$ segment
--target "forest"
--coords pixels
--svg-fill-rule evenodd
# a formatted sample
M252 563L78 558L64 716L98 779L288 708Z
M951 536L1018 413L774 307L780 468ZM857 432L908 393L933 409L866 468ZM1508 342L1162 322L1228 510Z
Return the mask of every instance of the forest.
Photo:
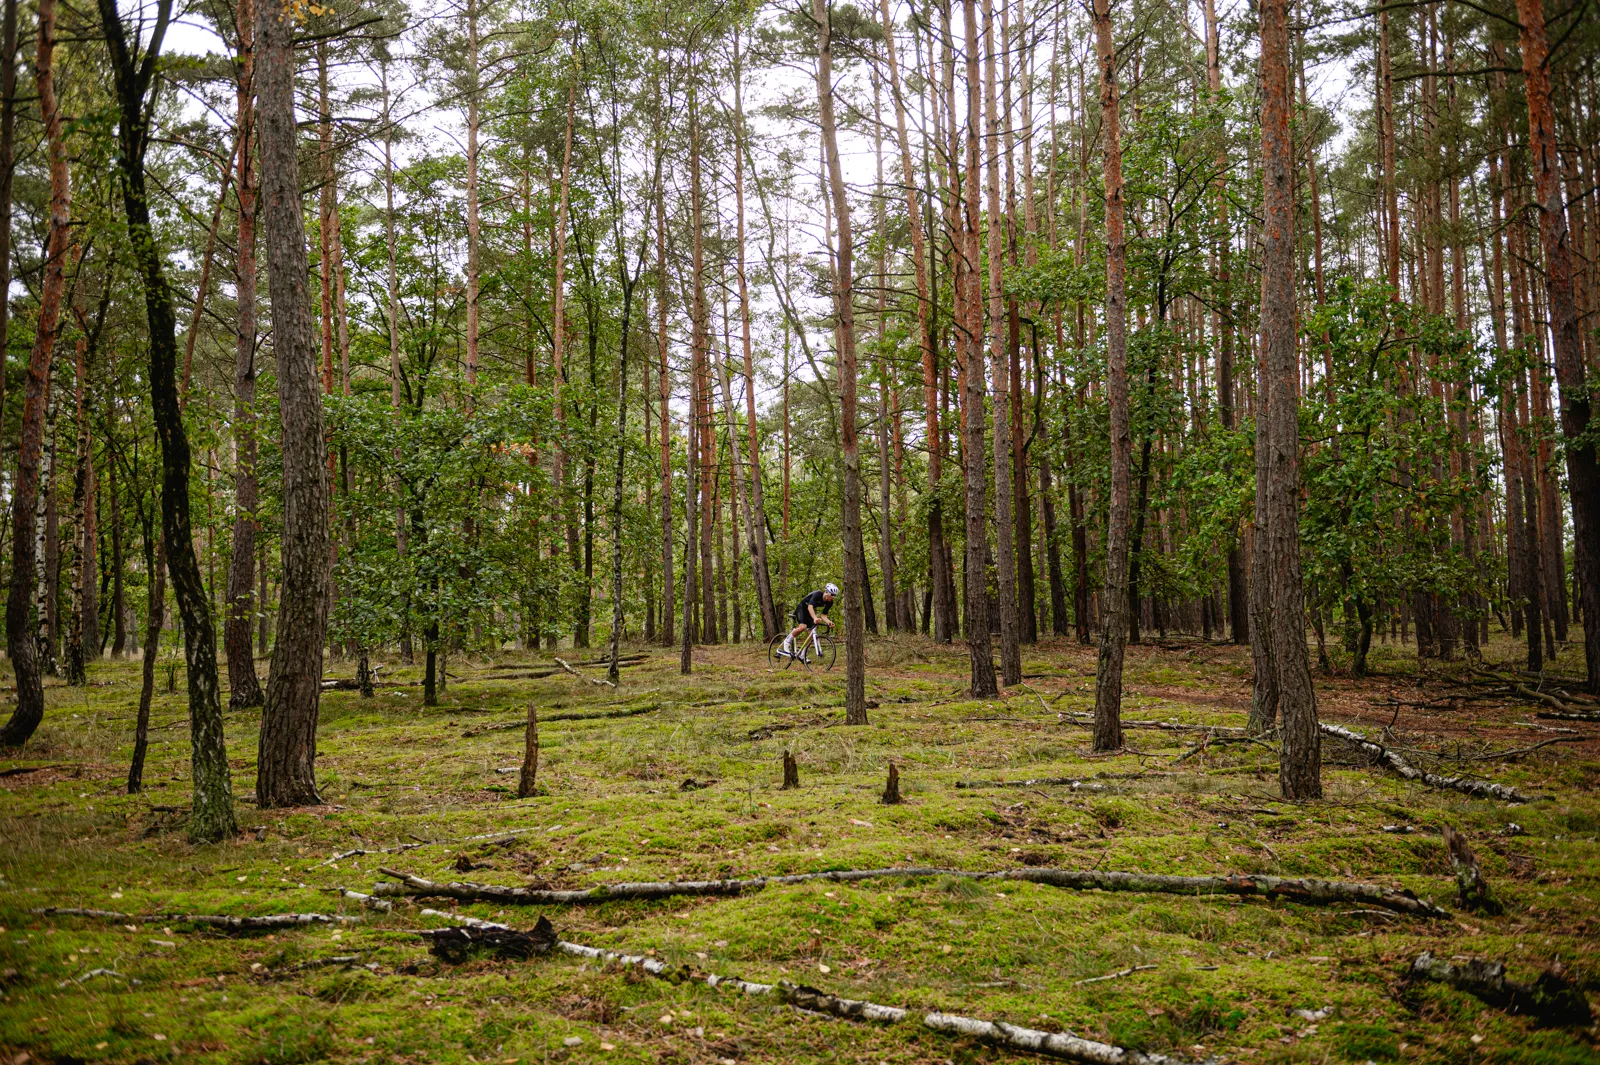
M0 550L8 687L0 703L0 1065L66 1062L1174 1062L1592 1062L1600 1033L1600 513L1600 431L1590 425L1600 366L1600 12L1586 0L855 0L304 0L0 0Z

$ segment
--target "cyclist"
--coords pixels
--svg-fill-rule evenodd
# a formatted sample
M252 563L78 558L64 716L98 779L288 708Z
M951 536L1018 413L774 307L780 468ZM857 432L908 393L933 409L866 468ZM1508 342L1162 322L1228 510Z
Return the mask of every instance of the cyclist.
M810 630L821 624L832 627L833 623L826 613L839 593L838 587L829 581L822 589L811 592L798 603L793 614L796 624L785 640L780 654L793 657L795 653L795 637L804 632L809 635Z

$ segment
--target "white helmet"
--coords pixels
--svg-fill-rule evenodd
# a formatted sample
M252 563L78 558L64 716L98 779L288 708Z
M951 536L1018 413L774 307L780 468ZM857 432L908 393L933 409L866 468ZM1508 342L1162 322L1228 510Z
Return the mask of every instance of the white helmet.
M839 590L838 586L830 582L825 585L823 590L825 595L837 597L839 594Z

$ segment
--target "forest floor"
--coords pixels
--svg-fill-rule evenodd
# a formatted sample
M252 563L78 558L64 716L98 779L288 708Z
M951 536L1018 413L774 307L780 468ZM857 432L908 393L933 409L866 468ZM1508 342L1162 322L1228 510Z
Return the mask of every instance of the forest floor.
M611 690L568 675L517 677L550 657L517 652L489 661L453 659L443 706L423 708L418 668L384 668L376 699L336 690L323 696L317 767L325 806L259 812L252 805L257 714L227 715L242 835L220 846L190 847L182 831L189 772L186 708L161 671L144 794L123 793L138 691L138 663L99 663L87 689L49 685L47 718L37 737L0 770L0 1062L982 1062L1040 1059L925 1027L929 1009L1090 1038L1195 1062L1596 1062L1596 1028L1542 1026L1444 985L1403 978L1420 951L1505 960L1510 977L1530 982L1552 962L1600 1002L1600 724L1535 716L1549 706L1454 682L1467 668L1421 673L1409 648L1375 647L1372 678L1317 675L1322 717L1400 746L1418 766L1509 783L1544 800L1518 806L1413 784L1324 737L1324 802L1280 802L1272 747L1250 743L1199 744L1204 733L1130 729L1125 753L1092 757L1082 713L1092 709L1093 649L1055 640L1024 649L1025 684L994 700L969 699L965 653L915 638L869 640L869 726L843 726L843 672L770 671L759 644L697 649L693 676L679 676L677 653L654 649ZM938 876L782 885L739 895L544 907L397 899L391 912L367 910L335 889L372 891L382 865L432 879L557 887L897 866L990 870L1031 866L1158 873L1308 876L1402 887L1451 911L1446 920L1274 899L1068 890L1042 884ZM544 913L563 939L749 980L792 982L916 1011L905 1024L839 1019L760 997L554 953L517 961L477 953L456 964L434 956L416 930L448 926L421 906L529 927ZM1129 648L1125 719L1240 726L1249 702L1248 649L1181 639ZM1491 917L1461 907L1440 831L1447 824L1465 834L1505 912ZM284 914L350 914L357 922L235 934L152 914ZM538 797L515 798L528 702L544 717ZM957 782L1075 778L1088 784L961 788ZM48 906L118 910L125 919L37 914ZM899 768L903 805L879 804L890 762ZM780 791L784 750L797 758L801 788ZM1581 674L1581 646L1571 646L1551 673ZM1485 659L1513 663L1517 648L1501 637ZM355 966L301 964L351 955ZM554 718L623 710L633 716Z

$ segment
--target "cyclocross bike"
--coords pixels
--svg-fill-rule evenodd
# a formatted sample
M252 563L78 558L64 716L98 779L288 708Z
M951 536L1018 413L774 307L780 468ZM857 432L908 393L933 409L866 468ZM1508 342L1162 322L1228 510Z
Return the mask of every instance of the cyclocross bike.
M787 668L798 662L808 670L817 669L830 672L835 664L837 653L837 644L832 636L823 633L820 625L812 628L803 638L797 638L793 654L783 651L783 645L788 633L782 630L767 643L769 665L772 669Z

